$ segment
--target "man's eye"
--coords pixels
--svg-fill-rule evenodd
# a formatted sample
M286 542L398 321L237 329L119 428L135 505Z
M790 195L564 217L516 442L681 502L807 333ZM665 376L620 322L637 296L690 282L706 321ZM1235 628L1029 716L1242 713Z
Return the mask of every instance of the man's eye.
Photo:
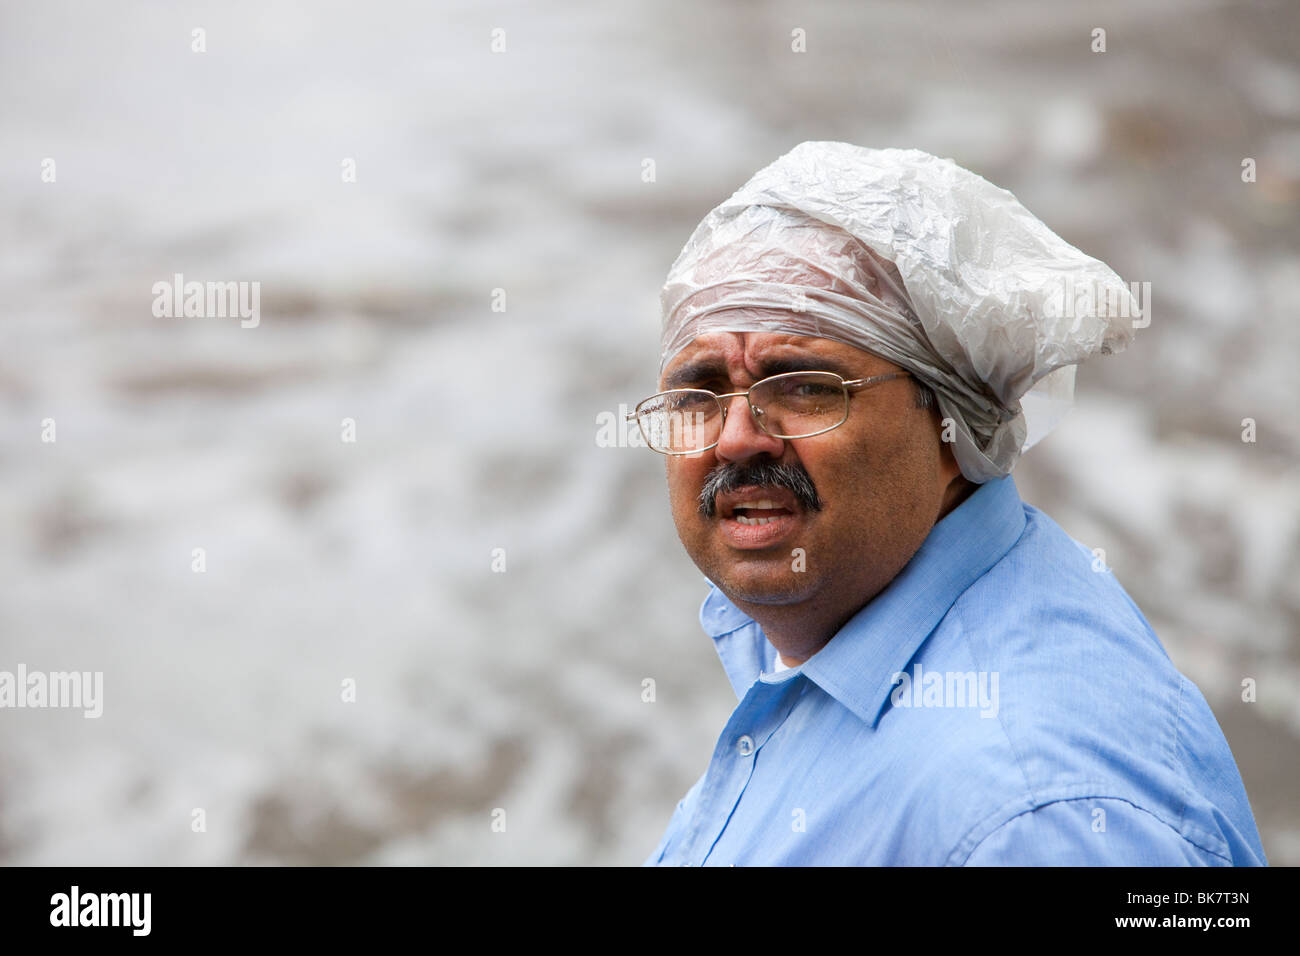
M663 404L664 410L672 412L691 410L710 401L705 397L687 392L670 396Z
M837 393L840 389L836 386L829 385L824 383L805 383L796 386L793 390L793 394L798 397L815 398L829 396Z

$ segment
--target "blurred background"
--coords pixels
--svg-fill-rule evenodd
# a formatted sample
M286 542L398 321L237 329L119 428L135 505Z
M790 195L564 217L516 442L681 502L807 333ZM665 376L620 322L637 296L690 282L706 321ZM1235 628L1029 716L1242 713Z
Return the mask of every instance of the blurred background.
M103 717L67 710L0 710L0 864L636 864L646 857L707 759L736 700L696 616L705 586L673 533L659 456L610 437L609 420L655 389L659 286L696 222L758 169L807 138L918 148L949 157L1011 191L1067 240L1151 289L1150 323L1127 352L1081 368L1073 415L1016 467L1021 495L1107 559L1180 668L1205 692L1237 757L1271 863L1300 864L1300 83L1300 5L1283 2L933 2L327 3L0 3L0 293L4 311L0 374L0 669L103 671ZM185 280L260 282L260 320L154 317L152 285Z

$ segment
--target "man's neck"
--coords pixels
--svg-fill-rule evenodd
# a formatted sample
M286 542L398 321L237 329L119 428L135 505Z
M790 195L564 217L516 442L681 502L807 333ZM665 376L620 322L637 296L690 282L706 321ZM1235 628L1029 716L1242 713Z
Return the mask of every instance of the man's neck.
M873 593L870 598L848 608L843 606L829 607L814 599L800 604L783 606L759 605L733 600L734 604L757 622L770 643L777 649L784 664L789 667L798 666L816 653L830 641L848 621L875 597Z

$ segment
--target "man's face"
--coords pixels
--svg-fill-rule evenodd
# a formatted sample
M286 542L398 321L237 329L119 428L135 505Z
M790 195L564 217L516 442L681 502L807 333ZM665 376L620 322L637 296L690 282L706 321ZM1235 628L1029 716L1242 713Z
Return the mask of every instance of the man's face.
M746 613L749 606L819 604L841 623L882 589L912 557L952 499L960 472L948 448L941 443L938 412L916 407L914 381L901 377L851 393L848 419L834 430L808 438L778 439L757 428L743 397L729 399L725 424L717 446L697 456L668 456L667 474L673 518L685 548L701 571ZM721 393L741 391L768 375L800 370L832 371L849 380L902 371L899 367L861 350L831 340L780 333L720 332L700 336L674 357L664 371L659 388L694 387ZM702 514L700 495L706 481L762 463L777 463L805 471L821 507L811 507L807 496L779 483L752 484L713 496L713 516ZM746 504L775 504L775 508L745 509ZM753 523L760 517L776 519L763 525Z

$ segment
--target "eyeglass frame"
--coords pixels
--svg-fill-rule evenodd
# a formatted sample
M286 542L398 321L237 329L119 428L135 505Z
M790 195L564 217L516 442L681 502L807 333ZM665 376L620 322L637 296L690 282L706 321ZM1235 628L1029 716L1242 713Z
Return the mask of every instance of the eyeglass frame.
M756 382L744 391L722 394L711 393L708 389L686 388L669 389L650 396L638 402L636 408L625 416L627 422L635 421L648 447L657 453L672 456L689 456L698 455L715 447L720 443L730 403L722 400L744 396L753 422L765 434L781 440L799 440L823 434L841 426L846 422L851 408L849 403L854 393L873 385L900 378L915 378L912 373L904 371L887 373L862 379L846 380L837 373L823 370L801 370L768 376ZM792 437L776 435L766 429L760 418L760 410L753 405L750 394L754 388L774 380L810 374L831 375L838 379L845 395L845 413L843 418L835 424L808 434ZM703 392L713 395L720 409L719 438L709 445L683 452L663 451L652 445L641 424L638 409L648 401L676 392Z

